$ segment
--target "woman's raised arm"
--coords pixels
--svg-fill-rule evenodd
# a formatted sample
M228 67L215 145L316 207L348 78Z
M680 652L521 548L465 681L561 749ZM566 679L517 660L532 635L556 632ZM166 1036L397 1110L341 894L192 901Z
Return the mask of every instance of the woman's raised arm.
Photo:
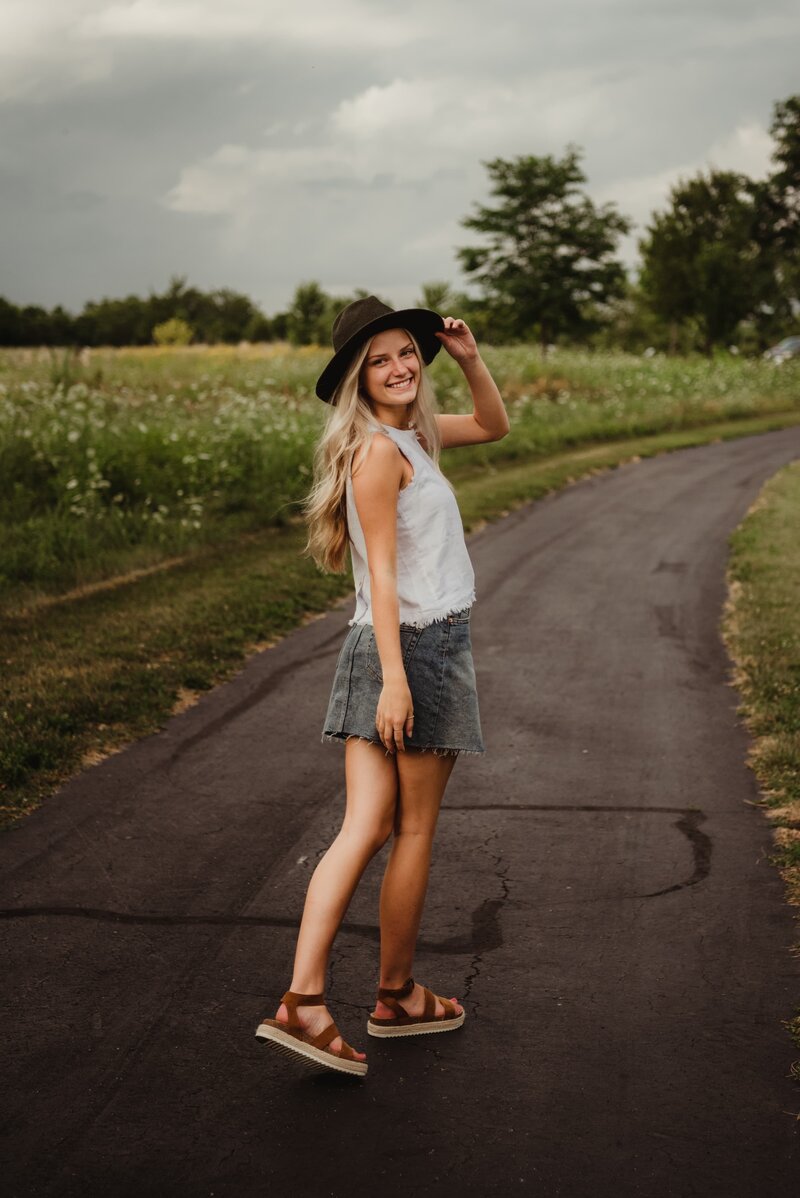
M475 338L464 321L446 316L444 332L435 333L447 352L461 367L470 389L473 405L473 414L437 414L436 418L439 428L443 448L495 441L503 438L510 429L509 419L500 393L488 369L480 356Z

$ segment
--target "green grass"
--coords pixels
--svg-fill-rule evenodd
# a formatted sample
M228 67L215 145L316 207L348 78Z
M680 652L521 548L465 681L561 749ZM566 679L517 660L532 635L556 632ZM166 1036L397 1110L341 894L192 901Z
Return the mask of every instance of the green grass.
M728 576L729 598L723 628L728 649L736 664L736 684L742 696L741 711L755 740L750 762L758 781L764 806L774 826L775 851L773 861L783 877L789 902L800 907L800 600L800 460L779 471L765 487L732 538ZM800 1049L800 1006L785 1026L796 1047ZM790 1066L790 1075L800 1084L800 1059Z
M800 461L779 471L764 488L749 513L732 538L729 571L730 597L724 625L725 640L736 665L736 682L742 696L741 711L755 740L751 763L762 791L764 804L776 828L776 860L786 880L791 900L800 906L800 598Z
M158 350L86 351L78 363L40 351L0 351L0 609L12 610L36 598L157 564L170 557L225 544L245 533L290 525L309 486L312 450L326 411L312 391L327 351L257 346ZM459 469L497 467L549 457L577 446L702 427L708 424L800 409L800 367L790 362L778 370L767 363L736 358L643 358L628 354L561 351L543 358L538 348L487 348L484 355L506 397L512 433L501 442L459 450ZM469 397L459 367L442 351L431 366L440 406L445 412L468 409Z
M234 674L248 654L290 631L309 614L325 610L339 597L352 594L351 577L323 575L301 554L306 532L296 520L199 549L184 560L146 574L127 576L108 586L90 587L74 595L36 601L0 616L0 823L10 824L37 806L77 769L162 726L172 711L197 693ZM734 437L800 422L800 413L795 412L589 446L522 463L463 463L460 450L443 455L443 466L454 482L467 529L580 477L634 458L722 438Z

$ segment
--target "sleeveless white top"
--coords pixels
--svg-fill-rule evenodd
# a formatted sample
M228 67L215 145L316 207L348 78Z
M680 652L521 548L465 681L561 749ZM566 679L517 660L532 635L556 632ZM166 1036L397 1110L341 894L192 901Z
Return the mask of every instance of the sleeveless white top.
M465 542L462 522L456 498L448 482L421 445L415 428L400 430L381 422L374 430L386 433L411 463L414 473L412 481L397 494L397 585L400 623L422 627L471 606L475 602L474 573ZM346 482L346 511L356 597L355 613L349 624L373 624L366 544L354 500L351 476L349 471Z

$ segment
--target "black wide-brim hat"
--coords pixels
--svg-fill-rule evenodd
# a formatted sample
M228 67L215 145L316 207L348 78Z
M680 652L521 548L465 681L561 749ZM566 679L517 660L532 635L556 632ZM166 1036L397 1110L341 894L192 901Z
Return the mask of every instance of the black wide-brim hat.
M435 312L422 308L393 310L373 295L352 302L338 314L332 326L332 341L335 352L317 381L316 392L318 397L326 402L331 402L336 389L347 371L357 351L364 341L386 329L403 328L413 335L419 344L424 363L429 364L440 350L441 343L434 333L444 331L444 319Z

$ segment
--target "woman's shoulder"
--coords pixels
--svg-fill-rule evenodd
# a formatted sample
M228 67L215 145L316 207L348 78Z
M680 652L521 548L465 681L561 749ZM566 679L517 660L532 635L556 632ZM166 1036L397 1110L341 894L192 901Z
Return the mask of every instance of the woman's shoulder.
M358 471L368 462L370 472L374 469L376 473L385 470L390 467L392 463L397 463L401 457L400 450L389 434L380 429L371 430L366 438L360 442L354 451L351 461L351 473Z

